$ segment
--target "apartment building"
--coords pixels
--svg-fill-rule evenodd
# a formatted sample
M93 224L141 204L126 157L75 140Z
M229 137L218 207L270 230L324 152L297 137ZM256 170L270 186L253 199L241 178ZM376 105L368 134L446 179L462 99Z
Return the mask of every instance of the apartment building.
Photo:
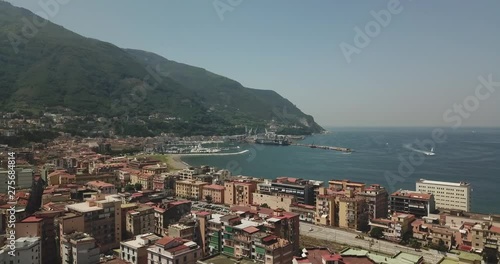
M91 181L86 184L86 187L91 190L95 191L101 194L116 194L117 192L115 185L97 180L98 181Z
M312 205L314 205L316 201L316 197L318 189L324 185L322 181L307 180L298 178L284 177L279 177L271 182L266 182L259 184L258 189L258 193L266 194L271 195L288 195L295 196L298 203Z
M434 196L429 193L418 192L405 190L400 190L391 194L390 198L389 213L392 214L395 212L397 212L415 215L417 217L423 217L427 216L435 211L435 205Z
M167 166L168 165L163 165L157 164L155 165L149 165L142 167L142 171L144 174L153 175L158 175L163 173L167 173L169 170Z
M203 188L203 200L206 201L208 196L209 197L211 198L211 202L217 204L222 204L224 203L224 199L225 187L220 185L211 184L209 185L204 185Z
M291 210L291 206L296 203L296 198L295 196L287 195L271 195L259 193L253 193L253 201L254 205L261 205L265 204L270 207L268 208L275 209L283 209L290 212Z
M166 232L168 232L168 227L171 225L176 223L180 221L182 217L183 217L191 212L191 205L192 205L190 201L172 201L168 202L162 203L155 207L154 206L155 214L155 233L159 235L165 235Z
M127 237L136 236L142 234L153 233L155 230L155 212L153 207L147 206L141 206L134 209L127 211L126 216L126 227Z
M41 258L41 253L42 249L41 244L41 237L18 237L15 241L15 256L13 257L8 253L12 250L9 247L5 246L0 250L0 261L3 260L5 264L16 263L44 264L47 262L43 262Z
M58 235L54 227L54 223L56 222L56 218L62 215L62 212L46 211L42 211L34 213L35 214L24 219L16 224L15 228L16 232L16 236L21 237L39 237L44 238L40 242L43 249L41 259L43 263L54 263L57 259L57 251L56 240Z
M153 245L148 248L148 259L147 263L155 264L172 263L195 264L202 256L202 251L200 247L195 242L191 241L186 242L179 238L174 238L167 236L159 240Z
M81 203L66 205L67 211L80 215L83 215L84 223L83 230L74 230L86 233L92 236L100 246L101 252L106 252L111 249L119 247L119 244L121 240L121 228L122 230L121 222L121 200L109 196L104 197L99 200L91 200Z
M177 181L175 186L176 194L177 197L192 199L197 200L202 200L203 196L203 187L209 183L191 180L186 180L184 181Z
M365 187L365 183L357 182L352 181L344 179L345 180L334 180L336 179L328 181L328 188L335 191L341 191L350 190L354 193L359 193L364 191Z
M371 229L376 228L382 228L384 235L385 239L394 241L399 242L404 234L413 229L411 223L415 220L415 216L410 214L396 213L391 216L391 219L381 218L371 219L369 223Z
M356 194L358 196L364 198L367 204L368 208L368 215L369 219L386 218L388 214L388 200L389 195L385 188L377 184L373 184L366 188L362 191Z
M436 181L421 179L416 182L416 192L430 193L434 195L435 203L436 208L440 209L461 210L467 212L471 210L471 187L470 183L464 182L457 182L459 183L452 182Z
M255 181L247 180L238 180L236 181L228 181L224 182L225 191L224 196L224 204L229 205L253 205L253 194L257 188L257 184Z
M339 197L338 202L339 206L338 215L339 222L338 226L342 228L346 228L356 230L366 230L368 226L368 216L367 205L366 200L362 197L355 197L353 193L349 190L344 197Z
M176 224L170 225L168 228L168 236L173 237L178 237L187 240L195 240L195 226L193 225L186 225L178 223Z
M338 216L338 206L336 203L337 196L329 192L327 188L321 187L318 192L316 199L315 219L314 223L318 225L329 226L338 226L339 217Z
M474 225L472 229L472 248L477 251L481 252L485 250L495 250L500 253L500 223L494 223L490 222L485 222L478 224Z
M123 260L133 264L138 264L147 263L148 256L147 251L148 247L156 243L156 242L162 238L153 234L141 234L130 240L120 242L120 249L121 253L120 258Z
M79 232L75 232L73 233L64 235L61 239L61 257L62 263L87 264L96 264L100 263L100 252L98 247L97 247L95 239L87 234Z

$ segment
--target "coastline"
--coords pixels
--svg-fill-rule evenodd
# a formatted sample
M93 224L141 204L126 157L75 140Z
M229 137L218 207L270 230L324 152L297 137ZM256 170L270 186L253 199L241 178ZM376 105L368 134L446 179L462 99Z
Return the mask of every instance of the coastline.
M181 170L186 168L191 167L188 163L182 160L182 157L189 156L221 156L240 155L249 152L249 150L244 150L239 152L233 153L203 153L183 154L167 154L169 158L169 165L175 170Z

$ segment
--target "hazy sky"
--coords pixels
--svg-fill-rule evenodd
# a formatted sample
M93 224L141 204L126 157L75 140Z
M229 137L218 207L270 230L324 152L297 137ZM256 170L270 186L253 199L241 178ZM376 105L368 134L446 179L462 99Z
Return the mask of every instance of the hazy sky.
M157 53L169 59L201 67L236 80L248 87L275 90L294 103L305 112L314 116L320 124L338 126L450 126L461 121L467 126L500 126L500 84L480 89L481 100L474 92L480 83L477 77L492 74L493 82L500 82L500 1L417 1L401 0L399 7L390 0L375 1L237 0L205 0L147 1L115 0L69 0L50 20L82 35L113 43L121 47L142 49ZM363 45L351 55L349 64L340 46L352 45L350 51L357 49L354 42L357 27L364 31L368 22L372 31L369 45ZM371 11L389 10L393 12L389 23L378 32ZM44 12L39 2L51 2L56 0L8 0L15 5L24 7L34 12ZM453 104L462 104L466 98L469 106L461 115L453 110ZM448 108L453 111L446 114L448 123L443 117ZM219 14L213 3L219 4Z

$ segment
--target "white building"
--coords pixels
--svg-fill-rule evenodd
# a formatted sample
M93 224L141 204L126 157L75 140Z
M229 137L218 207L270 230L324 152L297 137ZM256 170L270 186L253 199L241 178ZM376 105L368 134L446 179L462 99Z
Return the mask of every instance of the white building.
M63 244L61 253L62 263L87 264L98 264L100 260L100 249L96 246L95 239L87 234L79 232L76 232L65 236L61 242Z
M471 187L469 183L463 182L456 183L452 182L433 181L429 180L421 179L416 182L416 190L421 192L432 193L435 199L436 208L459 210L468 212L471 208L471 197L470 199L471 191Z
M4 246L0 251L0 264L23 263L42 264L41 257L41 244L40 237L23 237L16 239L15 244L14 257L9 254L11 250L8 246Z
M147 250L150 245L152 245L162 237L157 236L153 234L146 234L140 235L131 240L120 242L121 259L128 262L135 264L147 263Z
M172 263L196 264L198 260L202 258L202 250L196 243L191 241L185 242L180 238L175 238L166 236L158 241L153 245L148 248L148 259L147 263L155 264Z

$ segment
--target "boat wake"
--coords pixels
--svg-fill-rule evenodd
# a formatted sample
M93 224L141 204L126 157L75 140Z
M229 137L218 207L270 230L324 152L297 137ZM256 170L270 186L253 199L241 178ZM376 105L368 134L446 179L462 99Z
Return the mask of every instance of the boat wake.
M411 145L413 144L407 144L403 145L403 147L409 150L416 152L421 153L427 156L433 156L435 155L434 148L431 149L431 151L427 151L416 149Z

